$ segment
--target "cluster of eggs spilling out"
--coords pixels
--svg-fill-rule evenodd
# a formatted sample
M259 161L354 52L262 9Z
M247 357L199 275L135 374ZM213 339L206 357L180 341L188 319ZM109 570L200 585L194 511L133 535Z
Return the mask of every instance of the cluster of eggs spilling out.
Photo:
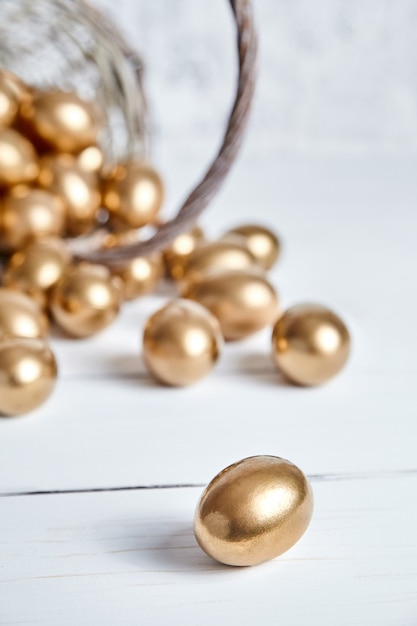
M177 238L164 256L168 274L178 283L180 298L169 303L149 319L144 331L143 352L147 367L159 381L168 385L181 386L192 384L211 371L220 356L224 342L242 340L268 326L272 327L272 356L276 366L289 382L303 386L319 385L334 377L344 366L349 356L350 340L348 331L342 320L328 308L313 304L301 304L282 311L277 293L267 274L279 258L281 244L275 234L263 226L250 224L237 227L226 233L217 241L206 241L202 231L198 228Z
M75 261L67 240L99 231L104 250L141 241L141 228L158 225L165 191L159 174L148 163L133 159L106 170L99 140L102 119L94 104L83 101L73 93L35 91L5 69L0 71L0 252L2 263L0 286L0 416L20 415L39 407L52 393L57 377L57 363L47 341L51 321L70 337L86 338L106 328L116 318L124 301L133 300L153 292L165 277L178 285L178 297L153 314L146 324L143 335L143 358L148 369L159 382L173 386L191 385L210 373L220 357L225 341L239 341L269 326L272 330L272 356L278 368L291 383L307 386L322 384L337 374L347 362L350 346L349 332L341 319L329 309L313 304L298 305L282 312L277 293L267 274L280 256L280 242L271 230L258 225L243 225L228 232L216 241L208 241L199 226L177 237L165 252L133 259L122 266L110 267ZM313 495L307 479L298 467L279 457L261 456L245 459L223 470L211 481L198 503L194 523L196 539L205 552L218 561L231 565L253 565L282 554L300 538L309 524L313 508Z
M141 297L154 291L165 276L177 284L179 296L150 317L143 334L143 357L149 371L162 383L174 386L190 385L209 373L220 357L224 341L241 340L269 325L273 328L272 351L277 366L291 382L302 385L318 385L332 377L345 365L349 351L349 333L340 318L326 308L313 305L296 306L284 312L280 311L278 295L267 274L279 257L281 243L270 230L256 225L244 225L231 230L215 241L208 241L199 226L181 235L164 252L134 259L114 268L73 261L67 239L92 233L100 226L101 246L106 249L140 241L142 227L157 226L164 195L163 184L159 175L146 161L130 160L106 170L99 140L102 123L100 110L71 93L38 91L29 87L7 70L0 73L0 251L3 261L0 304L0 415L14 415L36 408L51 392L56 374L55 360L47 342L47 330L50 318L69 336L81 338L94 335L109 325L116 317L123 302Z

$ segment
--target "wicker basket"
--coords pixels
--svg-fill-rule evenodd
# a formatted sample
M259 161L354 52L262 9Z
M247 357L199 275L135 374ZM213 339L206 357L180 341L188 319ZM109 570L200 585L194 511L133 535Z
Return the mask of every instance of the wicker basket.
M0 0L0 66L6 67L20 76L28 83L41 88L53 87L76 92L83 98L95 100L101 105L107 123L100 140L107 162L111 164L121 159L144 158L149 154L149 143L146 102L142 82L143 67L141 59L128 45L113 24L99 12L83 0ZM113 263L122 262L139 254L146 254L165 248L172 239L192 225L216 193L231 167L240 146L246 125L254 90L256 67L256 39L249 0L229 0L237 23L239 62L239 76L236 98L221 149L206 174L179 211L177 217L161 226L156 234L149 240L141 243L105 251L90 250L82 256L96 262Z

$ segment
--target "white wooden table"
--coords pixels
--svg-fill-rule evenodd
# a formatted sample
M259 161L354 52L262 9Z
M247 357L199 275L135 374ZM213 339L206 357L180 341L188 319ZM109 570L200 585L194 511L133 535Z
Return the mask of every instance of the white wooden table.
M200 626L217 624L309 626L415 626L417 622L417 402L416 183L417 159L301 159L287 161L269 156L263 160L244 158L205 221L212 236L238 222L255 219L276 226L285 241L284 256L274 275L284 306L310 300L328 304L343 316L352 331L354 350L349 366L341 376L321 389L299 389L284 385L271 364L268 330L241 344L228 345L217 371L199 385L182 391L158 387L147 375L140 360L140 336L145 318L166 300L167 293L128 305L115 326L94 339L82 342L53 339L61 371L55 396L40 410L28 416L0 422L0 625L37 624L44 626L159 624ZM256 568L236 569L219 566L199 551L192 534L192 515L202 487L225 465L252 454L273 454L290 459L311 476L316 502L313 523L299 544L279 559ZM166 177L176 189L189 178L189 169L184 162L169 170L166 158Z

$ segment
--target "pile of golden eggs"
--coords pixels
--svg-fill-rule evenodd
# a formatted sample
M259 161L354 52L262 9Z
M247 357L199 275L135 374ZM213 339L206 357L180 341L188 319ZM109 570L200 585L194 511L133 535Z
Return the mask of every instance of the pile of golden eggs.
M149 318L144 330L143 355L147 368L162 383L174 386L190 385L208 374L222 355L224 341L239 341L267 326L273 328L272 351L276 365L289 381L302 385L316 385L326 381L340 371L349 357L349 334L343 322L328 309L314 305L297 306L285 311L280 310L278 295L267 274L279 257L281 243L270 230L256 225L244 225L225 233L217 241L208 241L199 226L181 235L162 253L131 259L124 266L113 267L74 262L67 240L99 231L101 246L106 249L139 241L143 227L159 223L164 194L162 179L150 164L140 160L130 160L106 169L99 141L102 122L100 110L72 93L37 91L4 69L0 74L0 253L3 260L0 294L0 415L14 415L26 412L40 405L52 391L56 376L56 363L47 342L48 328L51 321L69 336L80 338L90 337L108 326L117 316L124 301L139 298L156 290L160 281L167 277L178 286L178 297Z

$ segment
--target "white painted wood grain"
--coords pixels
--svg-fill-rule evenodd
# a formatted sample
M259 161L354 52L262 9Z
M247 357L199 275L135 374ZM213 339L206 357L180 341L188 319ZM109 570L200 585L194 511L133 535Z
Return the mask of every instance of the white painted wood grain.
M85 625L165 624L199 626L216 624L274 625L367 626L415 626L417 619L417 547L415 533L417 514L415 503L417 480L416 476L381 480L358 480L314 483L316 510L311 527L299 544L279 559L255 568L234 569L217 565L199 550L192 535L192 516L200 489L179 489L94 494L0 498L0 624Z
M340 312L353 332L353 354L347 370L329 385L312 390L283 386L270 361L270 329L240 344L228 345L217 371L199 385L182 391L157 387L146 375L140 360L140 336L145 318L166 300L162 296L144 299L126 307L119 321L104 333L88 341L54 340L61 373L54 398L36 413L14 420L0 420L0 492L175 483L202 483L210 478L212 465L219 469L233 459L260 453L278 454L299 463L309 473L395 470L417 468L415 407L417 403L417 356L415 272L417 267L417 249L415 245L417 192L414 160L383 159L379 160L301 161L286 164L269 162L261 169L248 160L206 220L213 235L238 220L253 219L254 210L261 220L275 224L284 236L284 257L274 276L285 306L302 300L323 302Z
M393 380L391 374L377 373L365 377L352 372L330 386L319 390L296 389L280 385L276 375L219 375L190 390L172 390L158 387L146 380L107 380L63 381L53 399L44 410L36 415L2 423L0 466L0 492L29 491L143 485L203 483L209 479L213 467L219 470L231 461L255 454L271 454L285 457L299 464L309 473L357 472L416 468L416 434L414 377L404 376ZM403 408L399 414L398 398L402 398Z
M352 331L354 349L348 368L337 380L319 389L307 390L284 386L270 363L269 330L239 345L229 346L215 374L191 389L173 390L159 387L148 378L139 359L141 329L148 314L166 300L164 294L127 306L117 323L106 332L87 342L53 339L61 370L58 387L50 402L30 416L0 420L0 493L121 487L140 485L205 483L225 465L250 454L276 454L290 459L310 474L351 476L357 480L315 484L316 510L311 530L302 542L281 560L253 570L220 569L196 549L189 526L199 489L184 489L10 497L0 498L0 624L143 624L286 624L290 626L415 626L417 621L416 478L402 471L416 469L417 337L414 332L417 307L415 287L417 202L416 159L259 161L248 158L235 173L205 220L213 236L236 222L256 219L274 225L284 236L284 257L274 276L285 306L304 300L325 302L343 315ZM167 173L173 198L180 195L197 168L183 163ZM167 165L175 155L167 152L163 158Z

